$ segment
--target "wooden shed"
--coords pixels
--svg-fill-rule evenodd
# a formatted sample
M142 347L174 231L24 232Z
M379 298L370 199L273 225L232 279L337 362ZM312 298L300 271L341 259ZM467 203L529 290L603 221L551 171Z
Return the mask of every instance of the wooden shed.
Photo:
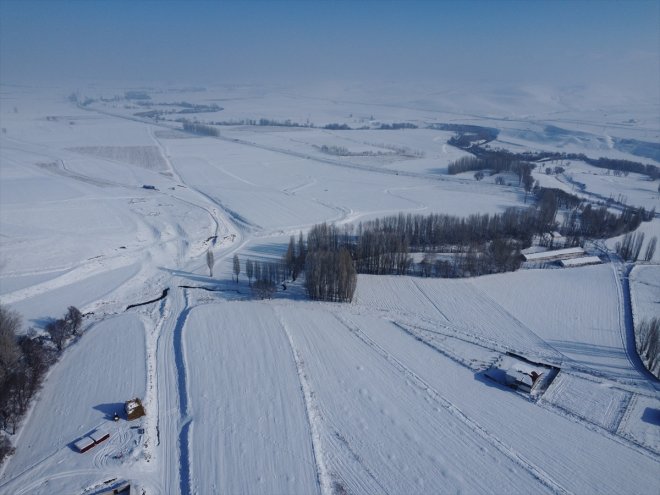
M486 377L496 382L521 392L529 394L534 398L540 397L554 379L560 369L548 364L536 363L516 354L508 353L505 355L500 356L494 364L483 373Z
M146 415L144 408L139 398L135 398L130 400L125 403L125 411L127 416L127 420L134 420Z
M92 448L96 445L95 441L89 436L85 436L74 443L74 445L80 453L86 452Z

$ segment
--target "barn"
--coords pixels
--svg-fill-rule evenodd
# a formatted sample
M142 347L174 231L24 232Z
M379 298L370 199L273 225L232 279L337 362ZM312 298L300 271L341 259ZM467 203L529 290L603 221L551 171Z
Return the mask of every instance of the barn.
M127 420L134 420L146 415L145 410L139 398L135 398L130 400L125 403L125 409Z
M540 397L558 373L559 369L551 365L536 363L528 360L521 356L516 355L512 353L508 353L499 357L495 363L483 373L489 379L513 389L530 395L535 398Z
M541 262L556 261L562 259L566 259L573 258L584 255L584 250L580 247L573 247L564 249L554 250L524 254L523 255L524 260L530 262Z
M589 265L598 264L602 263L602 260L597 256L585 256L583 257L568 259L560 260L560 265L565 268L585 266Z
M527 393L530 393L534 384L535 380L533 379L531 374L525 373L519 370L514 368L509 368L505 373L505 382L509 387L517 389ZM541 375L537 375L536 374L537 378Z

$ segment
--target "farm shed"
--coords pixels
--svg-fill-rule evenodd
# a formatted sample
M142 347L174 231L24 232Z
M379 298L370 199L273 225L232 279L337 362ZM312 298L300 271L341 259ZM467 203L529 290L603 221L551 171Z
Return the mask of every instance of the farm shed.
M535 382L535 380L531 377L534 376L538 379L541 375L534 375L522 372L514 368L511 368L505 372L505 380L506 384L510 387L515 388L524 392L530 393Z
M529 394L534 397L539 397L547 388L559 371L559 369L550 365L535 363L515 354L509 353L500 357L497 362L483 373L486 377L498 383L525 393Z
M569 248L532 253L523 255L525 261L552 261L573 258L584 255L584 250L580 247Z
M115 487L99 493L98 495L117 495L122 494L129 495L132 493L131 486L130 482L122 482L115 486Z
M128 420L134 420L146 415L144 408L139 398L135 398L130 400L125 403L125 410Z
M565 268L570 267L576 267L589 265L598 264L602 263L602 260L597 256L586 256L582 257L569 259L560 260L560 265Z
M93 448L96 444L94 440L90 436L85 436L74 443L74 445L79 452L83 453Z
M97 445L108 439L110 436L110 434L108 430L104 428L100 428L88 436L94 441L94 443Z

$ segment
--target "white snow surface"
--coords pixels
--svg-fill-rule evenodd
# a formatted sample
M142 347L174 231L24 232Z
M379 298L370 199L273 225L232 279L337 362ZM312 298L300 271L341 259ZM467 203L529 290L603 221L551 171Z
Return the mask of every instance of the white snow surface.
M534 131L557 106L531 88L500 100L474 97L507 120L457 108L452 93L444 106L433 94L412 96L386 88L380 97L353 87L341 99L253 87L222 87L199 91L155 91L154 99L205 103L222 100L223 112L194 114L201 120L265 118L323 123L415 122L421 128L398 131L334 131L307 128L222 126L220 138L192 136L177 131L178 124L146 122L132 115L140 109L96 102L84 109L65 100L71 89L2 88L0 111L4 130L0 137L0 302L22 313L25 326L39 329L74 305L86 313L83 336L69 344L49 374L13 441L17 451L0 469L0 494L98 493L110 486L107 480L127 480L151 493L338 493L613 493L656 494L660 457L658 386L633 358L623 288L624 265L616 261L568 270L534 269L464 280L359 275L356 296L350 305L307 302L300 279L267 302L253 298L244 273L244 260L272 260L284 253L289 237L321 221L347 224L400 212L469 215L525 206L522 189L445 174L446 164L465 154L446 144L452 133L423 129L426 123L455 121L509 129L501 135L520 149L533 149L546 137ZM562 370L539 401L492 382L482 372L508 352ZM566 113L560 126L577 133L575 141L543 145L592 154L603 147L593 135L603 124L600 112ZM640 177L606 177L597 168L586 189L603 196L620 185L631 204L653 206L652 191ZM640 124L607 124L608 136L649 141L657 134L643 106L611 113L607 120L637 117ZM657 305L656 265L633 270L634 312L653 313ZM132 422L111 419L133 397L142 399L147 415ZM106 427L111 438L81 455L75 441ZM395 154L338 157L323 153L313 146L342 146L351 151ZM531 108L534 94L541 102L536 114L521 115L512 100ZM242 264L238 283L231 279L233 254L238 254ZM216 259L212 278L205 262L209 248ZM128 309L131 305L156 299L168 288L165 299ZM97 88L108 98L125 90ZM619 150L606 156L633 157Z
M583 257L564 260L561 260L561 265L565 267L577 267L581 266L594 264L598 264L602 263L601 259L597 256L583 256Z

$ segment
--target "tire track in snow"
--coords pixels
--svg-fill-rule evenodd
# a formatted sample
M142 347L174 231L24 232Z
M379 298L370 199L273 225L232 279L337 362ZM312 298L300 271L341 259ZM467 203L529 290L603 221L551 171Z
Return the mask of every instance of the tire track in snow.
M311 436L312 450L316 466L317 476L317 480L320 491L323 495L331 495L333 492L331 482L331 478L327 470L325 463L323 450L321 444L321 437L320 414L312 398L313 394L306 375L303 362L295 346L291 335L287 327L280 314L278 312L278 318L282 329L286 337L298 375L301 390Z
M151 459L153 452L153 447L149 448L153 437L153 443L154 447L159 447L161 442L160 435L160 402L158 401L159 387L158 358L158 352L162 345L161 339L166 319L169 313L170 299L166 298L160 301L157 310L153 310L153 316L149 317L145 316L141 318L145 331L147 361L146 365L147 371L147 377L146 390L144 404L148 411L152 405L157 414L146 415L145 423L147 434L145 445L145 450Z
M526 471L541 483L555 493L567 495L571 493L557 482L547 473L531 462L526 459L503 441L467 415L459 408L443 396L432 386L416 373L387 351L362 331L357 324L348 318L335 313L334 317L354 335L375 352L380 355L400 372L408 378L406 383L419 389L426 393L443 408L464 424L472 431L488 442L505 456Z
M636 370L644 379L639 382L645 389L650 390L659 391L658 380L647 370L637 352L636 348L630 291L629 278L633 265L629 265L613 260L608 251L607 253L617 292L617 310L619 317L619 331L622 347L628 361L632 369Z
M549 350L557 354L554 356L543 354L540 356L547 359L551 358L555 359L555 362L560 368L568 358L561 352L542 338L510 312L503 306L496 301L491 297L482 289L475 284L470 282L475 295L480 299L478 304L490 308L504 317L510 319L518 328L532 336L544 345Z
M185 326L187 318L192 308L189 305L188 292L184 288L185 306L179 315L174 330L173 337L173 341L175 364L177 379L177 387L179 402L179 412L181 424L177 445L179 460L179 492L183 495L190 495L191 491L191 470L189 446L189 436L192 419L189 415L189 400L187 388L187 376L184 351L183 346L183 330Z
M451 321L430 296L421 288L416 280L412 280L413 285L425 299L429 301L433 308L435 308L437 312L441 315L445 322L451 323Z
M459 365L474 371L476 367L472 367L455 355L441 348L440 345L434 342L430 342L421 335L417 335L411 330L405 327L404 324L393 320L390 320L393 325L427 347L458 364ZM454 337L437 332L430 332L428 333L433 333L445 337L445 340L441 341L443 344L447 338L452 338ZM478 344L473 344L464 339L456 338L458 340L469 343L472 345L478 346ZM491 351L499 356L499 352L489 349ZM417 327L417 331L426 331ZM494 364L495 360L493 360L490 365ZM479 346L485 348L487 347Z

